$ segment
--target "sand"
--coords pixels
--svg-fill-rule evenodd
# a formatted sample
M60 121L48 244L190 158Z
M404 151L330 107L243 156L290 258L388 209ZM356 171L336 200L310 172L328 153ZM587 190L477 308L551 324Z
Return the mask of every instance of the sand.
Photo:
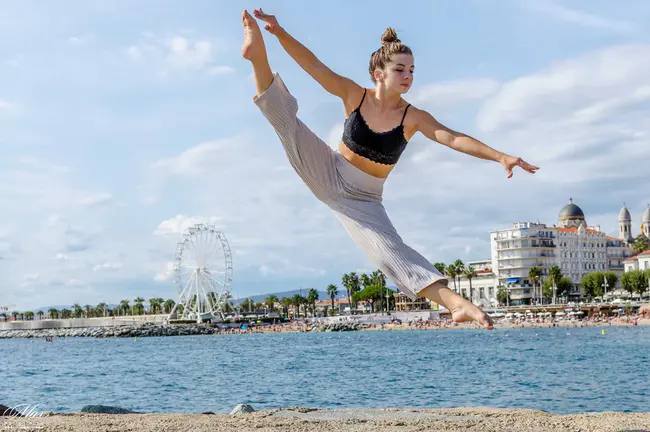
M230 432L261 431L313 432L348 431L445 431L449 432L472 431L476 432L507 431L527 432L531 431L576 432L580 431L589 432L599 431L608 432L650 432L650 413L625 413L613 412L566 415L555 415L539 411L519 409L465 408L431 410L409 409L358 409L314 410L302 408L262 411L234 416L226 414L212 415L190 414L141 414L113 415L73 413L67 414L53 414L37 418L20 418L0 419L0 430L81 431L95 432L150 431L162 432L183 431L226 431Z

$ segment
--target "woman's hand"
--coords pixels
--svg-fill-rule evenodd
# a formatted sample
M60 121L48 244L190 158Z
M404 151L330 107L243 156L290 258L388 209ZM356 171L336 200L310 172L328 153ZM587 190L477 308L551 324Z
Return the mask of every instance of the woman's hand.
M501 161L502 166L504 167L508 174L507 178L511 178L513 174L513 167L518 166L533 175L539 168L528 163L524 161L519 157L512 156L508 155L504 155Z
M262 9L254 9L253 14L256 18L261 20L266 23L264 27L267 31L274 35L280 30L282 29L277 20L275 16L264 13Z

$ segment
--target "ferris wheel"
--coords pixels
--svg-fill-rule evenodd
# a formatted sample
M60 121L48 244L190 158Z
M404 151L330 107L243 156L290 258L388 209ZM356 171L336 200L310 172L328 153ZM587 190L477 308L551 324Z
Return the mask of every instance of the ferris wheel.
M232 275L232 258L230 248L225 235L212 225L199 223L187 228L177 246L174 265L175 281L179 288L179 300L170 314L170 318L186 320L195 320L199 323L206 318L224 318L231 291Z

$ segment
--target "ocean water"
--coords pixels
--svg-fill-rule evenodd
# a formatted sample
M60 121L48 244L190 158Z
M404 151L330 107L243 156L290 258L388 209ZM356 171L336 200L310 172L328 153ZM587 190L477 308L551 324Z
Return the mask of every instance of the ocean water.
M228 335L123 339L68 338L49 343L36 339L0 340L0 404L11 406L22 404L38 405L38 411L78 412L87 404L111 405L143 412L228 412L239 403L250 403L256 410L297 406L329 408L346 407L405 407L434 408L472 406L539 409L558 414L609 411L650 411L650 327L606 327L606 336L597 328L500 329L491 332L472 330L318 333Z

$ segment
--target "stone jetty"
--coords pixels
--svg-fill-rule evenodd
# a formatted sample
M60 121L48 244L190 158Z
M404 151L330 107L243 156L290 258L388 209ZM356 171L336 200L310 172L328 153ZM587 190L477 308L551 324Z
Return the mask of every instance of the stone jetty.
M107 327L56 328L46 329L14 330L0 330L0 339L19 338L58 338L81 337L106 338L126 338L172 336L187 336L219 334L220 330L219 326L214 324L165 324L143 323L142 324ZM368 328L370 324L360 323L333 323L331 324L320 324L306 328L307 332L331 332L356 331Z

